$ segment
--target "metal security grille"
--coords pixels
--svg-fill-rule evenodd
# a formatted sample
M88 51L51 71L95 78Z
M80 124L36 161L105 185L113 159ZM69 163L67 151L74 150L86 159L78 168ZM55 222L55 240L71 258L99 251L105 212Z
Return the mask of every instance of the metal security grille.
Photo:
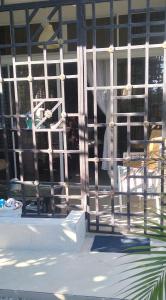
M166 6L165 2L155 1L145 1L141 3L130 0L128 1L109 1L101 3L97 2L89 4L86 11L87 15L91 12L90 22L86 22L86 45L84 63L85 61L85 90L86 114L88 118L86 135L89 142L86 149L88 154L87 171L89 175L89 180L87 188L89 197L89 226L91 230L113 232L131 230L141 224L147 226L149 217L159 222L154 213L163 211L165 203L164 169L165 133L165 79L165 37L166 32L165 21L165 14ZM98 14L107 10L107 17L100 19ZM90 140L93 135L93 147ZM91 44L88 42L91 34Z
M139 2L135 0L81 1L52 1L5 5L5 0L0 7L0 24L3 34L0 40L0 92L1 102L0 121L1 125L0 168L1 195L14 196L22 200L24 205L23 216L62 216L68 214L71 209L85 209L87 214L89 230L112 232L133 230L144 220L144 225L148 224L148 219L153 217L158 222L155 212L163 211L165 204L165 162L163 158L165 153L166 71L166 3L162 0L150 0Z
M14 196L23 201L23 216L64 216L72 209L81 209L84 190L83 152L82 130L80 126L82 122L82 105L83 101L81 91L83 87L81 65L82 60L78 46L79 42L79 12L76 7L63 6L50 1L46 3L20 6L1 7L1 19L4 23L1 28L4 32L5 38L0 45L1 51L1 139L4 143L1 148L1 163L5 162L6 166L1 173L1 185L6 184L6 190L1 191L3 198L5 193L9 196ZM67 25L74 23L76 27L75 38L67 40ZM66 54L69 45L75 46L75 51L70 55ZM68 9L71 13L73 20L65 20Z

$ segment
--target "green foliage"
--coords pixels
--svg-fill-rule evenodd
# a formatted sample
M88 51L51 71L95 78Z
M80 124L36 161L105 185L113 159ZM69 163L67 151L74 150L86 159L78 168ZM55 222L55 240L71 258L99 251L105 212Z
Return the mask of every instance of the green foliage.
M129 284L123 291L126 295L126 299L139 300L166 300L166 244L163 242L166 242L166 226L164 225L160 225L156 222L150 220L145 232L151 232L148 234L144 234L143 236L155 240L155 246L150 246L150 252L147 251L147 247L142 246L141 248L146 251L140 251L140 248L134 247L134 254L144 255L144 257L139 259L132 261L130 267L125 272L134 272L134 275L129 276L124 280L132 279L132 283ZM166 219L166 215L156 214L156 217L163 220L163 224L165 223ZM132 264L137 266L131 266Z

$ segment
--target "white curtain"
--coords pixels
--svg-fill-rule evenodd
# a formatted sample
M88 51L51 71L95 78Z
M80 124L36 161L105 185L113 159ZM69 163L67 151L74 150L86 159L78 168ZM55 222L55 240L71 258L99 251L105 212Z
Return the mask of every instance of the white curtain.
M96 80L97 86L110 86L110 64L109 60L97 60L96 65ZM108 124L110 121L110 113L111 109L110 104L110 91L106 89L104 90L98 90L97 93L97 104L106 117L106 123ZM110 130L107 126L104 137L103 154L103 158L109 158L110 156ZM88 81L89 86L94 86L93 81L93 65L92 61L88 61L87 71ZM102 169L105 170L109 171L109 165L110 165L108 161L104 161L102 164Z

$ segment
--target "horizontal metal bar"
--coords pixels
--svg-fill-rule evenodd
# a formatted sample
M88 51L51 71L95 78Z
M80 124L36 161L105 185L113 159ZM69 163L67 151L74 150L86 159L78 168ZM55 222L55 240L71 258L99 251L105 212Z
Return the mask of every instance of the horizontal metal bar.
M53 6L62 4L61 0L50 0L46 1L39 1L35 2L19 3L7 5L4 5L0 6L0 10L1 12L5 11L14 10L22 10L27 8L31 9L41 7L39 8L44 8ZM79 1L75 0L63 0L63 5L66 5L75 4Z
M159 7L149 7L149 14L152 12L164 12L165 14L165 8L161 7L157 6ZM147 13L147 8L139 8L141 9L138 8L136 9L131 9L131 13L137 13L138 14L143 13Z
M145 44L140 44L142 45L131 45L131 50L135 50L144 49L145 51L146 46ZM148 45L149 49L154 49L159 48L163 49L163 43L160 43L156 44L150 44ZM128 50L128 46L117 46L119 47L114 47L114 50L115 52L118 51L120 52L126 50L126 51ZM106 48L96 48L96 50L95 50L97 53L102 52L108 52L106 51L110 49L108 48L104 47ZM90 48L86 49L86 53L93 53L93 49L92 48L88 49Z
M128 28L128 24L126 21L126 24L110 24L112 23L105 25L94 25L96 26L90 25L85 25L84 28L89 31L90 30L107 29L119 29ZM145 22L132 22L131 25L132 29L134 28L145 27L147 23ZM151 21L147 24L149 24L149 26L165 25L165 21L164 20L162 21ZM146 31L146 28L145 29Z
M31 65L35 65L37 66L43 64L44 66L44 60L35 60L37 61L33 61L27 62L28 61L16 62L15 65L17 66L22 65L20 66L25 66L23 65L28 66L29 64ZM64 57L64 64L67 63L76 63L78 62L77 58L67 58L65 59ZM60 64L60 60L58 59L54 60L56 59L47 59L47 65L52 64Z
M8 148L8 152L17 153L26 153L24 152L33 153L43 153L50 154L48 153L57 154L79 154L82 152L79 150L61 150L57 149L59 150L47 149L49 150L44 149L40 148L42 149L30 149L18 148L20 149L15 148L15 150ZM54 157L57 158L57 157L58 156Z
M149 34L149 37L160 37L164 36L164 29L162 33L162 31L160 32L154 32ZM132 34L132 39L141 38L145 38L146 37L146 33L134 34L136 33Z
M31 9L40 7L41 8L49 7L57 5L73 5L84 4L88 4L93 3L94 0L63 0L63 2L62 4L62 0L49 0L48 1L26 2L28 3L19 3L7 5L3 4L4 5L0 5L0 11L4 11L15 10L22 10L27 8ZM100 3L105 2L105 0L95 0L96 3ZM116 1L118 0L114 0Z

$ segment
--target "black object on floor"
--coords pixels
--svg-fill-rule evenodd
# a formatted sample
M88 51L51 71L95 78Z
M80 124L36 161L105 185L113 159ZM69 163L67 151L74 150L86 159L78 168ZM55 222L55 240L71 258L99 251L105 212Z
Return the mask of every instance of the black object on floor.
M150 239L148 238L136 237L132 237L121 235L123 236L95 236L91 249L91 251L100 252L107 252L126 253L144 252L150 250ZM145 249L131 249L134 247L143 247L142 246L147 248Z

